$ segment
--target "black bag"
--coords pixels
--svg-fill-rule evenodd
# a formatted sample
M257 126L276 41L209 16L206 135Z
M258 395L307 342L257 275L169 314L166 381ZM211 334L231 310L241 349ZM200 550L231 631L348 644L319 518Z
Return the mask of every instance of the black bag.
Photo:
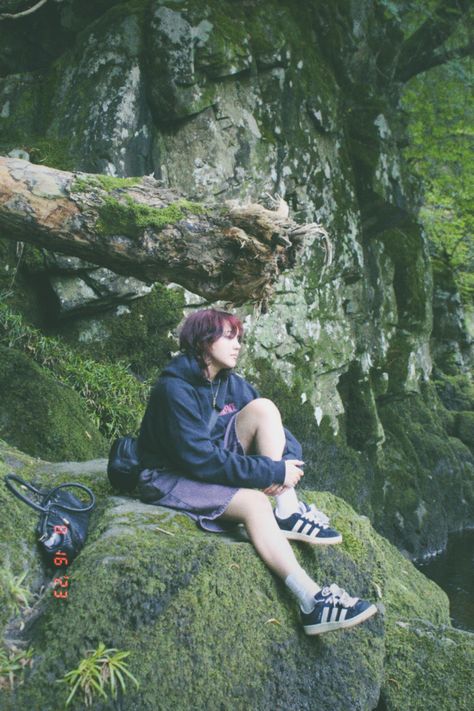
M136 438L129 436L116 438L112 444L109 454L107 469L108 478L112 486L121 492L125 492L132 491L138 483L139 474L141 470L140 463L137 451L137 442Z
M72 482L61 484L48 491L39 490L30 483L13 474L7 474L4 479L7 487L15 496L30 506L41 514L36 530L40 549L47 562L58 566L62 565L67 566L77 555L84 545L86 538L90 513L95 505L95 498L93 492L87 487L81 484ZM76 488L86 492L91 502L86 505L70 492L67 488ZM40 499L40 504L19 491L12 482L19 484L25 487Z

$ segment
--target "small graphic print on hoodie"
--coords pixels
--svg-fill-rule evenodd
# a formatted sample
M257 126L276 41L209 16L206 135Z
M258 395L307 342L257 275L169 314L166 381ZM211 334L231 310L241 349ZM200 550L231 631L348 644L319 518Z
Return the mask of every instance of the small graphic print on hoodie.
M219 413L219 416L222 416L237 411L237 406L233 403L227 403Z

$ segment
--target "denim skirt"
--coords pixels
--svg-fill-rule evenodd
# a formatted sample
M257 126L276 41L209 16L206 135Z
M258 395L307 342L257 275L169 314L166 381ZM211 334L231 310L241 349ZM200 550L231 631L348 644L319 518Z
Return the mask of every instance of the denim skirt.
M235 523L231 521L224 521L218 520L227 508L231 500L239 488L230 486L204 482L192 479L168 469L146 469L141 472L139 479L138 489L141 500L146 503L167 507L187 514L204 530L215 532L225 532L235 528ZM246 454L237 436L236 427L236 413L228 423L222 447L238 454Z

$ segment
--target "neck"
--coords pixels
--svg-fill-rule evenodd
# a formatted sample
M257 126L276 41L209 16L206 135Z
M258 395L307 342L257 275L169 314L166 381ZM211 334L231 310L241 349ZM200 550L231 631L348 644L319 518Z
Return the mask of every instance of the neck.
M215 380L221 369L217 367L210 363L207 367L207 372L208 378L211 382Z

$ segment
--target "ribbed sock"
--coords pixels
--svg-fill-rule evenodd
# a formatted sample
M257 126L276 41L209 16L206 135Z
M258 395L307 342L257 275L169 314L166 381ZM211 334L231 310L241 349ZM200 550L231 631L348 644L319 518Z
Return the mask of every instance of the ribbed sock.
M321 589L314 580L313 581L303 568L299 567L287 577L284 582L290 590L298 599L301 609L306 613L311 612L315 605L314 597Z
M276 513L279 519L285 519L289 517L298 510L298 498L294 488L290 488L283 493L276 496Z

